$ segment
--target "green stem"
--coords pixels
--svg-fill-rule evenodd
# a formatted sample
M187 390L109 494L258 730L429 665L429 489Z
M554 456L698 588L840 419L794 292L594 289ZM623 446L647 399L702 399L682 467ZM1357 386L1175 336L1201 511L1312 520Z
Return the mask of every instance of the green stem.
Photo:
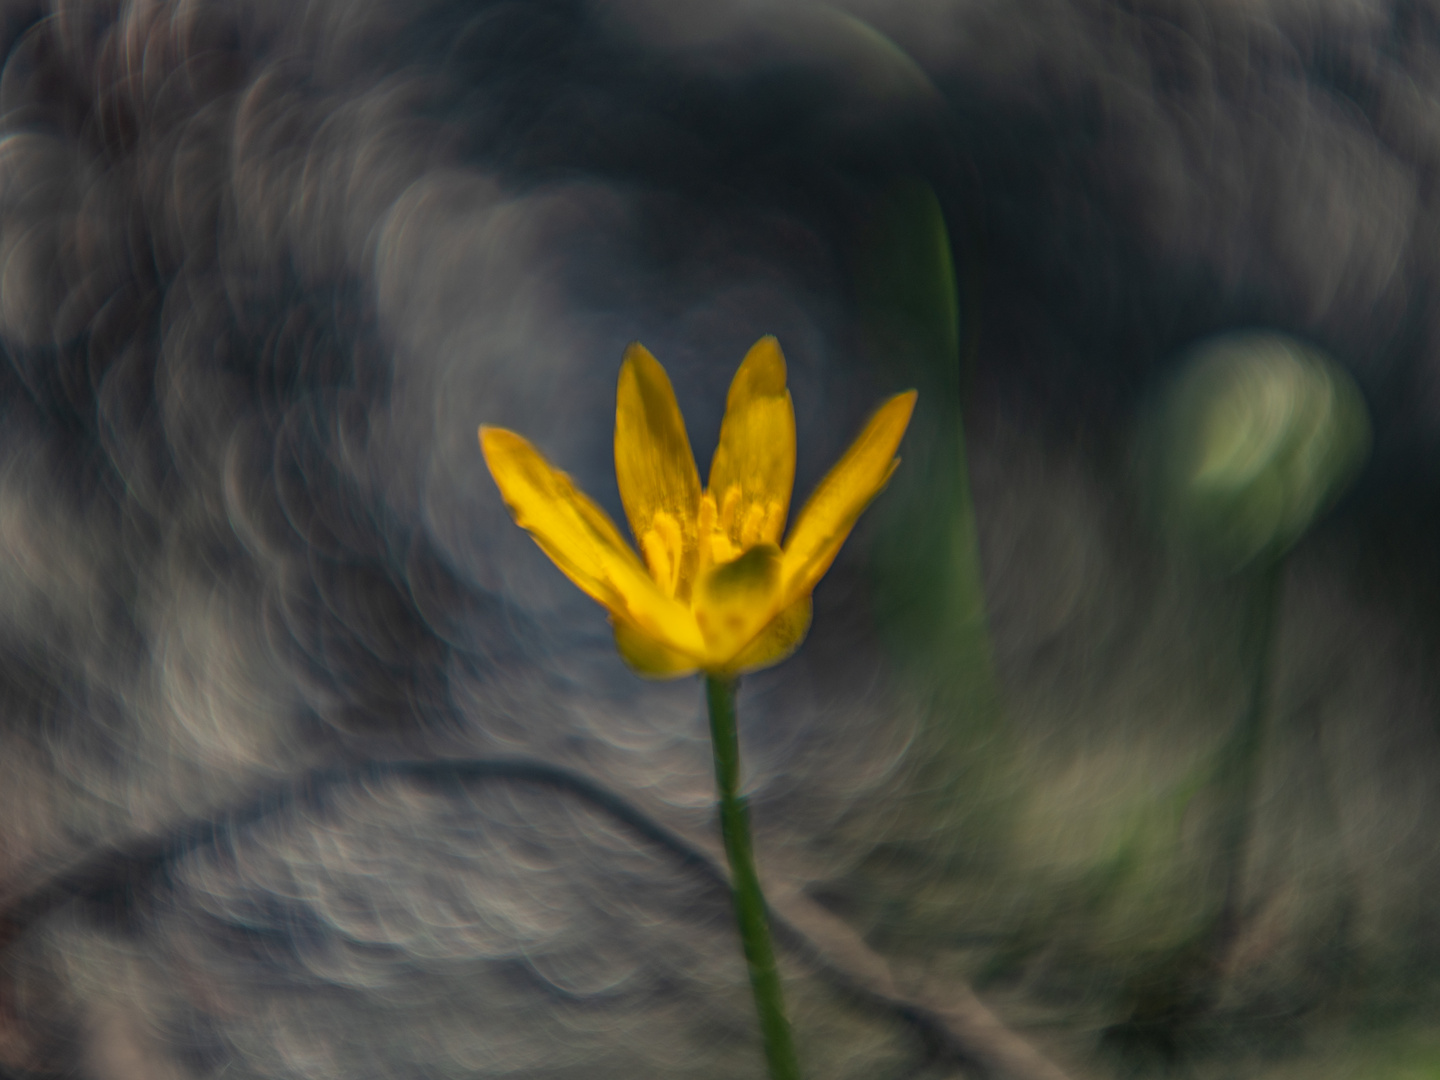
M767 911L754 862L747 801L739 792L740 768L738 739L735 720L735 680L706 676L706 689L717 784L720 821L732 879L732 898L762 1032L771 1080L799 1080L800 1070L783 1001L782 990L770 934Z
M1220 857L1222 861L1222 903L1216 926L1216 944L1220 953L1230 946L1240 929L1244 869L1249 851L1261 753L1269 712L1272 673L1285 563L1282 558L1258 571L1245 648L1252 663L1246 710L1221 755L1221 782L1226 788L1225 817L1221 829Z

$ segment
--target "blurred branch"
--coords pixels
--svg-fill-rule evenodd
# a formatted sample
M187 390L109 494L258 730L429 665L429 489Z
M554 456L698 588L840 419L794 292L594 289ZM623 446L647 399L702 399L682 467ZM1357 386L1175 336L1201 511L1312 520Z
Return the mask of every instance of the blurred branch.
M930 979L912 993L902 989L886 959L874 951L849 924L799 891L781 892L773 890L770 904L778 930L782 925L790 931L790 945L851 990L882 1007L893 1010L936 1040L950 1058L977 1063L987 1074L1017 1080L1069 1080L1067 1074L1001 1021L962 981Z
M124 902L140 884L177 859L298 804L319 801L333 788L396 778L445 788L488 779L536 785L583 800L617 820L640 840L667 851L689 869L728 890L729 876L720 847L699 844L662 824L613 789L570 769L529 758L378 762L358 767L319 770L263 788L247 803L203 822L185 821L164 834L143 836L78 858L37 885L0 892L0 945L11 940L52 910L77 900ZM1068 1080L1068 1075L997 1018L964 983L953 979L924 981L913 991L903 988L887 960L871 948L851 926L790 884L771 885L770 907L780 944L847 990L902 1019L932 1039L948 1059L978 1065L986 1075L1011 1080Z

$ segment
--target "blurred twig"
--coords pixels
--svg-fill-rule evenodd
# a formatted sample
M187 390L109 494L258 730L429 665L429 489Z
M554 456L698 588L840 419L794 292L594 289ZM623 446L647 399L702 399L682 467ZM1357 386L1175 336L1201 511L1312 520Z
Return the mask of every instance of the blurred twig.
M1006 1025L964 983L954 979L930 979L911 992L902 988L886 959L874 951L849 924L801 892L772 890L770 905L777 924L790 930L790 944L857 994L898 1013L936 1039L949 1057L978 1064L987 1074L1019 1080L1067 1080L1067 1074Z

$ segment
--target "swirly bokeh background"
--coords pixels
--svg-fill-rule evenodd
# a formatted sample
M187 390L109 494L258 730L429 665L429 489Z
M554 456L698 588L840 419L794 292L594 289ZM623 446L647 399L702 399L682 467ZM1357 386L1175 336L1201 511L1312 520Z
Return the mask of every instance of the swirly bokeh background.
M639 681L615 655L603 611L571 586L506 515L475 444L480 422L521 430L619 518L610 444L619 356L637 338L669 368L704 470L732 372L754 339L773 332L785 350L798 414L801 499L884 395L916 385L921 401L899 472L817 591L814 630L796 658L741 685L742 740L764 877L802 913L781 958L807 1075L858 1078L1003 1075L983 1037L903 1001L980 1002L1015 1040L1070 1076L1420 1077L1440 1070L1440 716L1435 659L1440 637L1440 7L1431 0L704 0L5 0L0 33L0 1074L125 1080L761 1076L745 971L714 862L713 779L697 684ZM1152 520L1156 415L1202 342L1240 330L1308 358L1369 418L1339 489L1288 503L1285 538L1260 569L1207 562ZM815 955L808 910L894 976L885 991ZM1264 423L1312 422L1282 388Z

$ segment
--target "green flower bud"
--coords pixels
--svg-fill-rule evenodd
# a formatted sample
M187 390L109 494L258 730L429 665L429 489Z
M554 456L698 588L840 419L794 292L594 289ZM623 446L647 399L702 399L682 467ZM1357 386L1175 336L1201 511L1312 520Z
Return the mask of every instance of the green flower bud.
M1235 571L1257 559L1273 560L1287 551L1352 482L1369 452L1372 431L1361 394L1344 370L1317 350L1281 334L1248 331L1214 338L1196 346L1150 416L1141 436L1141 464L1149 483L1152 502L1165 531L1194 549L1204 561L1223 571Z

